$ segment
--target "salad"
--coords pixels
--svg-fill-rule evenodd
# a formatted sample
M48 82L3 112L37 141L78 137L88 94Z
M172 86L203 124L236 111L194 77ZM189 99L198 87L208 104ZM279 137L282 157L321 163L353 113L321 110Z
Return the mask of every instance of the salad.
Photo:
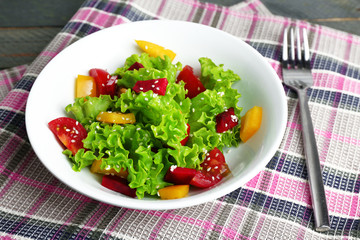
M169 50L155 44L144 41L135 41L144 52L140 54L134 54L127 58L124 64L110 75L106 70L94 68L89 70L89 76L79 75L76 80L75 101L64 108L69 116L55 119L48 123L50 129L65 147L64 153L72 162L74 172L90 167L91 172L103 175L101 185L131 197L142 198L147 195L160 196L161 200L185 197L190 187L205 188L212 187L231 172L222 153L225 147L232 147L246 141L259 129L261 122L261 107L255 107L249 110L240 120L241 107L238 106L239 92L231 87L234 82L239 81L240 77L231 70L225 70L222 65L216 65L210 58L200 57L201 75L196 77L191 66L172 62L176 54Z

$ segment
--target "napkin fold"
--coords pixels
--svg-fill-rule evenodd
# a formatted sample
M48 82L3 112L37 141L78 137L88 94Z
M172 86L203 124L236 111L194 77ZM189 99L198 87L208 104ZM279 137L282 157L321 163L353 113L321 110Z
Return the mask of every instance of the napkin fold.
M360 100L360 37L303 21L272 15L259 0L250 0L228 7L191 0L135 0L123 1L87 0L32 64L0 71L0 194L0 236L6 239L214 239L355 239L360 237L360 204L359 200L360 182ZM286 131L280 146L263 171L237 190L213 201L187 208L163 211L135 210L117 207L96 201L78 193L63 184L48 172L36 156L27 138L25 126L25 107L29 92L38 75L50 60L70 44L87 35L110 26L149 19L166 19L190 21L218 28L244 40L262 54L281 77L280 58L282 46L282 33L285 27L292 25L307 28L309 33L312 72L314 79L314 87L308 91L310 109L313 121L321 162L332 230L326 233L314 232L314 222L301 136L301 128L296 94L284 86L288 104L288 121Z

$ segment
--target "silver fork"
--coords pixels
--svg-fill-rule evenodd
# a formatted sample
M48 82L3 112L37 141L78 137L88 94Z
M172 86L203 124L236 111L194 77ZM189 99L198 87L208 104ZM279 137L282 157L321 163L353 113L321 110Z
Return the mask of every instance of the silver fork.
M324 187L322 178L322 174L313 126L308 104L307 89L313 85L313 80L310 68L310 54L306 29L302 28L302 43L301 45L300 28L286 28L284 32L282 62L283 77L285 85L295 90L298 96L302 128L302 134L303 138L306 164L307 168L310 187L312 203L314 214L316 231L323 232L330 230L329 222L329 218ZM290 40L290 44L288 44L289 38Z

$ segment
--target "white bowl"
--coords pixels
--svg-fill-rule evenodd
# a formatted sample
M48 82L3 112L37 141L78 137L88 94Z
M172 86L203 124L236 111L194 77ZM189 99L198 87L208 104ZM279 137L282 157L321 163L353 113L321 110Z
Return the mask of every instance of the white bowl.
M153 20L119 25L102 30L88 36L72 44L57 55L43 70L33 85L28 100L26 110L26 126L29 138L35 152L47 169L61 181L75 190L91 198L113 205L136 209L149 209L156 210L186 207L206 202L222 196L235 190L243 185L261 171L272 158L281 142L285 129L287 114L287 107L284 91L280 80L275 72L265 59L255 50L243 41L225 32L206 26L189 22ZM243 108L242 116L248 109L256 105L263 107L263 116L261 128L249 141L230 151L225 151L225 157L232 173L214 188L202 190L191 190L187 198L172 200L162 200L154 198L134 199L112 191L101 186L99 177L90 173L89 169L84 169L80 172L73 172L71 163L62 153L62 148L48 127L48 122L56 118L67 115L63 108L74 101L74 84L77 74L88 74L88 70L93 67L106 69L111 73L124 64L125 59L132 54L140 52L134 39L145 40L156 43L174 51L177 55L174 62L180 61L184 65L194 66L195 73L200 71L200 65L198 61L199 57L209 57L217 64L224 64L225 68L231 69L240 76L241 80L234 85L242 95L239 103Z

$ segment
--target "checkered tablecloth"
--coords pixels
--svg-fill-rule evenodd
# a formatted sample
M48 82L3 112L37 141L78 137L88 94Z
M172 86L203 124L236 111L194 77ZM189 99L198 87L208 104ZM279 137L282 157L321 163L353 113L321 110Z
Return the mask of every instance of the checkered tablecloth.
M287 239L360 239L360 101L360 37L306 22L272 15L259 0L248 0L231 7L227 7L190 0L133 0L123 1L87 0L63 29L31 64L0 71L0 236L4 239ZM62 50L75 41L92 33L110 26L149 19L168 19L189 21L211 26L227 32L245 41L261 53L282 78L279 61L282 47L282 32L289 24L308 28L311 51L311 63L314 86L308 93L310 106L323 173L323 177L330 216L331 230L325 234L314 231L314 221L304 156L296 94L285 87L288 105L288 121L284 137L276 153L269 161L266 167L257 176L233 192L213 201L187 208L163 211L136 210L117 207L93 200L70 189L49 173L36 156L28 140L25 127L25 107L29 92L38 75L48 62Z

